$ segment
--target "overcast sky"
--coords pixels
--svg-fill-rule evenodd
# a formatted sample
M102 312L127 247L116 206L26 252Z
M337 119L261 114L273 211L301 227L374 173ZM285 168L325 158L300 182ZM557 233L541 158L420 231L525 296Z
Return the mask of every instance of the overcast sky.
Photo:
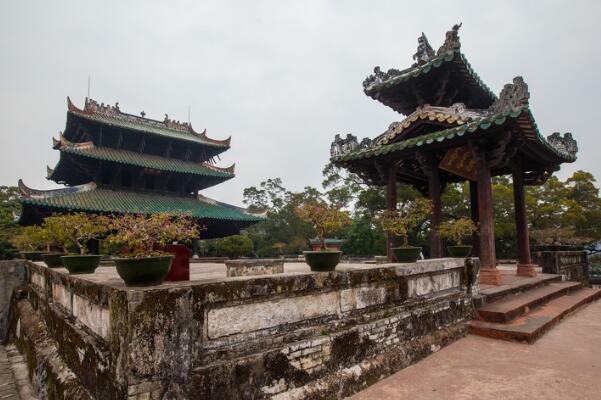
M186 120L189 105L193 127L218 139L232 135L232 148L222 156L221 167L236 162L236 178L202 193L213 198L241 205L243 189L271 177L281 177L288 189L299 190L308 185L321 186L321 171L329 156L329 146L336 133L374 137L403 116L363 95L362 81L378 64L384 69L410 67L420 34L423 30L436 50L453 24L463 22L460 34L463 52L485 83L496 93L517 74L523 76L531 91L531 106L541 132L546 136L554 131L572 131L581 150L576 164L564 165L558 175L563 178L577 169L588 170L601 179L600 144L597 119L601 109L601 23L601 1L586 1L274 1L30 1L2 1L0 8L0 128L3 139L0 156L0 185L15 185L20 177L31 187L47 189L59 186L45 179L47 165L54 167L60 154L51 148L51 137L65 128L67 95L81 108L86 95L88 74L92 76L91 97L106 104L118 101L122 110L135 114L144 110L149 117L161 119L166 112L174 119Z

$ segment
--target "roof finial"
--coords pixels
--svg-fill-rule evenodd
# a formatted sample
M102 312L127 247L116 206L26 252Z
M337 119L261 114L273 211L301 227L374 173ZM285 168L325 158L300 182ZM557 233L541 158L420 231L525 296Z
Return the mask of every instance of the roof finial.
M436 55L428 40L423 31L421 35L418 39L418 45L416 53L413 56L413 58L416 62L415 66L424 64Z
M500 94L498 99L489 107L488 111L492 114L515 111L525 106L528 106L529 96L528 86L520 75L513 79L513 83L509 83L505 85Z
M461 46L460 40L458 32L463 23L459 23L454 25L452 29L446 33L445 41L442 46L438 49L437 53L438 55L452 51L459 50Z

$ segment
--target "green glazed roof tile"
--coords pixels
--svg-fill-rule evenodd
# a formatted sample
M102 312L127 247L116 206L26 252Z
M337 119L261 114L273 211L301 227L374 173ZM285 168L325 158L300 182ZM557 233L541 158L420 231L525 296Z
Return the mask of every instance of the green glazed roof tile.
M100 160L165 171L214 177L218 177L228 179L234 177L233 168L227 169L220 168L204 163L195 163L172 158L167 158L124 150L105 147L89 146L64 146L60 148L61 154L63 153Z
M221 203L194 198L158 195L97 188L93 190L69 191L64 189L47 192L52 194L46 196L26 197L20 198L20 203L54 208L58 210L112 213L157 213L161 212L174 213L181 212L190 213L192 217L199 218L248 222L257 222L263 220L260 216L249 214L239 208Z
M535 140L551 151L562 160L566 162L575 162L576 156L561 150L546 140L539 131L533 116L528 107L521 108L507 112L500 113L459 126L427 134L390 144L382 145L375 148L367 149L362 150L345 154L332 158L332 162L336 163L355 160L366 159L379 155L407 149L414 147L420 147L426 144L430 144L435 141L439 142L459 136L463 136L467 133L472 134L476 132L488 130L494 124L499 126L505 124L510 118L515 119L523 114L528 120L532 130L535 134Z

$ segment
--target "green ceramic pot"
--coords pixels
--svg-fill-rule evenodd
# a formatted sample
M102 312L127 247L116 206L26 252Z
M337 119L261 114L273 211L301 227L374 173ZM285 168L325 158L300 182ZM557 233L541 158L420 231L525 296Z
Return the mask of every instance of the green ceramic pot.
M311 271L323 272L324 271L333 271L340 261L342 251L333 251L327 250L325 251L304 251L303 254L304 254L306 263L310 266Z
M463 258L468 257L471 253L472 249L472 245L456 245L454 246L448 246L447 249L449 253L452 257L459 258Z
M42 254L45 252L39 251L24 251L26 252L21 252L22 256L27 260L36 262L37 261L42 261Z
M127 286L148 286L161 284L168 273L174 256L168 255L166 256L149 257L139 258L115 258L114 260L118 274L124 281Z
M70 274L89 274L94 273L100 262L102 255L68 255L66 256L62 256L60 257L63 263L64 267L68 270Z
M420 255L422 248L413 246L404 246L400 247L396 247L392 248L393 253L395 258L397 262L402 263L412 263L417 261Z
M58 268L63 267L63 263L61 257L67 255L67 253L45 253L41 255L41 257L45 264L50 268Z

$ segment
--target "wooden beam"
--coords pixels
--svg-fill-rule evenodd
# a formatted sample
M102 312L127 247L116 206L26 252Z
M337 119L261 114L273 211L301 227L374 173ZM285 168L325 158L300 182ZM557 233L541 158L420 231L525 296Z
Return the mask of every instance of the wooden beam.
M444 253L442 242L438 230L439 225L442 221L441 186L440 176L438 166L438 160L434 154L417 151L416 157L424 174L428 177L428 195L432 203L432 211L430 219L430 258L442 258Z
M388 172L387 189L386 202L388 211L396 211L396 200L397 196L396 185L396 167L394 164L390 164ZM387 254L388 262L393 262L394 258L392 250L396 243L396 238L392 233L388 232L387 237Z

